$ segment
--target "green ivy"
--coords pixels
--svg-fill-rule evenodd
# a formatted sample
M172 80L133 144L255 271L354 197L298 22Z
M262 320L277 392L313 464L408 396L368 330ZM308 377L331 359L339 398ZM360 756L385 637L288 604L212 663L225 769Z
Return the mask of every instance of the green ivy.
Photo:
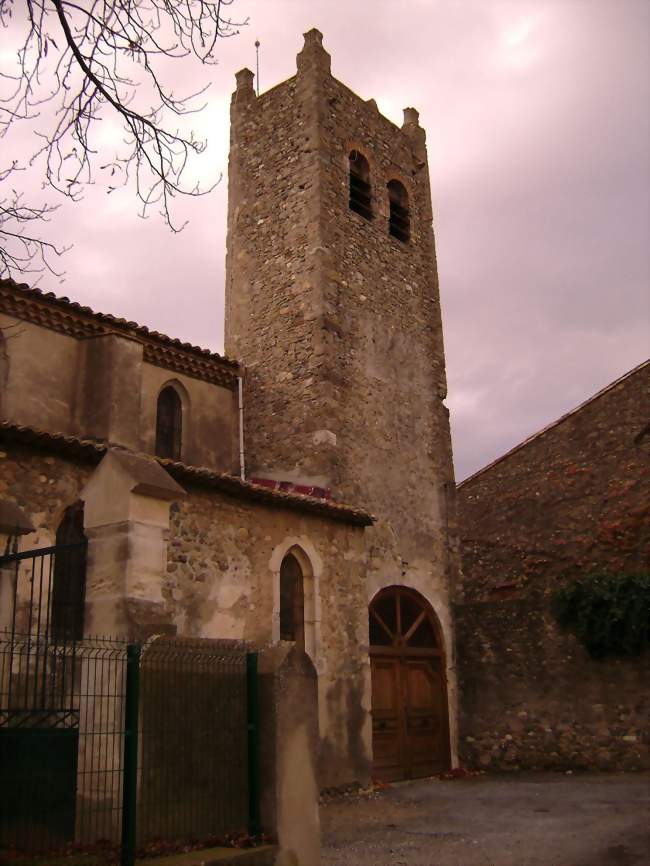
M577 578L555 592L552 601L553 612L559 624L574 633L594 659L610 655L639 655L650 646L650 574L640 575L622 575L594 574Z

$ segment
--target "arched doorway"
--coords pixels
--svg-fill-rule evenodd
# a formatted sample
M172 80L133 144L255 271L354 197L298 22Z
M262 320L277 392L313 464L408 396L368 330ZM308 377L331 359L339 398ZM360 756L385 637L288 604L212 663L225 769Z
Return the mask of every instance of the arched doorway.
M438 620L427 601L416 591L400 586L392 586L380 591L369 605L370 654L372 687L373 757L373 776L383 781L426 777L443 771L450 767L450 754L445 659Z

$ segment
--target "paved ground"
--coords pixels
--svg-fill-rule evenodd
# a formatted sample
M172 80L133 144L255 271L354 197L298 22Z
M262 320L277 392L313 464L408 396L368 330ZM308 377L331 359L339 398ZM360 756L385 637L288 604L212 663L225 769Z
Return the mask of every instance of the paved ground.
M530 774L485 775L471 780L413 782L395 787L374 796L322 806L323 866L650 866L650 776L638 774L596 775Z

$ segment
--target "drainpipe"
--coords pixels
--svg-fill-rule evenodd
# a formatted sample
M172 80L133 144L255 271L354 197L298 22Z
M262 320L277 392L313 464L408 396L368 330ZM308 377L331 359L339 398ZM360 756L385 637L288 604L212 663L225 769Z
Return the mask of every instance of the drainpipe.
M239 420L239 451L240 473L241 479L245 481L244 439L243 416L243 379L240 375L238 378L238 398Z

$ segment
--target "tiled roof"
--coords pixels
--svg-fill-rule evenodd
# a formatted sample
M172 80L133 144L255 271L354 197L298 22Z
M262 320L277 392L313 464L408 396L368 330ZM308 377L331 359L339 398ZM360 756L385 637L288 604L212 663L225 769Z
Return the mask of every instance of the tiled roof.
M144 455L159 462L179 483L194 484L239 498L256 501L274 507L280 507L315 514L338 521L360 526L367 526L373 524L374 518L361 509L327 500L281 491L258 485L229 474L191 466L178 462ZM13 442L33 446L46 451L77 458L97 464L109 449L108 444L59 433L54 433L5 421L0 423L0 442Z
M237 362L210 351L173 338L126 319L99 312L63 297L18 283L13 280L2 278L0 282L0 311L20 319L78 338L114 333L119 333L143 343L145 361L192 376L232 388L236 386L239 367Z
M167 460L158 459L160 463L180 482L194 483L219 490L229 494L259 501L267 504L316 513L332 519L363 526L371 525L374 521L373 517L361 509L327 500L273 489L246 481L238 477L224 473L216 473L211 470L193 467Z
M496 459L480 469L458 484L457 489L461 488L523 448L563 423L581 411L586 407L633 376L650 366L650 360L646 360L603 388L573 409L545 427L530 436Z

